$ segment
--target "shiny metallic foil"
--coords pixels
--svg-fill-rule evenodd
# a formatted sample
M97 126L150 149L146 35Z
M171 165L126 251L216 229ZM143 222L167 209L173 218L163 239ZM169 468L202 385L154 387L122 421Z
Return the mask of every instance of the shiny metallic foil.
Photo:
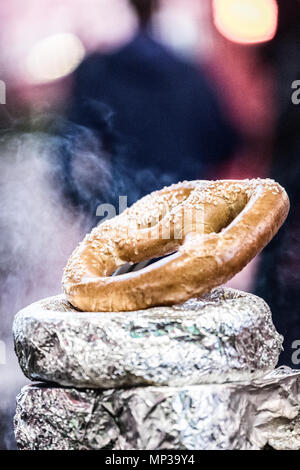
M34 385L24 387L17 398L17 409L15 419L15 434L20 449L144 449L148 450L163 449L262 449L266 447L283 450L300 449L300 374L295 371L281 368L252 383L234 384L208 384L180 387L140 387L123 390L83 390L52 387L48 385Z
M191 299L183 304L170 307L157 307L135 312L103 313L81 312L75 309L61 296L45 299L26 308L16 315L14 326L15 349L22 369L26 376L33 380L43 380L80 388L115 388L140 385L165 385L176 386L208 383L240 381L261 376L275 367L281 350L282 338L276 331L272 322L270 310L263 300L253 295L231 289L217 288L210 294L198 299Z

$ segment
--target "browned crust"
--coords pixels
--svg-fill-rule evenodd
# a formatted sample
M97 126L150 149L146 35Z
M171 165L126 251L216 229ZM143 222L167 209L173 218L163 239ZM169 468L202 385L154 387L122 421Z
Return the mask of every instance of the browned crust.
M229 280L266 246L280 228L287 216L289 209L289 199L284 189L277 183L272 180L250 180L196 181L178 184L153 193L139 201L120 215L98 226L88 235L74 252L68 262L63 277L63 287L68 299L72 305L85 311L123 311L136 310L158 305L168 305L182 302L194 296L200 295ZM111 277L112 272L126 262L137 262L175 252L175 253L139 271Z

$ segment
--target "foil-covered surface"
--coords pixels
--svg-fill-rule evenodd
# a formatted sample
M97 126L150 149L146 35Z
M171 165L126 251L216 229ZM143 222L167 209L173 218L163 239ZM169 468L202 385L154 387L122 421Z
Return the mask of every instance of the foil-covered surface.
M13 328L16 352L23 372L29 379L51 381L61 385L82 388L115 388L140 385L165 385L176 386L192 384L240 381L261 376L275 367L281 350L282 338L275 330L268 305L261 299L251 294L225 288L218 288L202 298L189 300L183 304L170 307L157 307L135 312L101 313L80 312L72 307L62 295L37 302L22 310L16 315Z
M53 387L46 384L25 386L17 398L17 409L15 419L15 434L19 449L37 450L70 449L156 450L167 449L213 450L222 449L238 449L242 450L270 448L281 450L300 450L300 373L287 368L279 368L258 381L236 384L207 384L179 387L140 387L128 389L108 390L83 390Z

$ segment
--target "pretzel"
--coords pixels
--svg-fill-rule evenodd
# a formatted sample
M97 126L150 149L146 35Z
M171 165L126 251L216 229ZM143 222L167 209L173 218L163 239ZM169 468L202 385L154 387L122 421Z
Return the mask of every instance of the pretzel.
M99 225L89 233L72 254L65 269L63 277L63 288L70 304L84 311L131 311L159 305L170 305L183 302L192 297L201 295L230 279L264 248L280 228L287 216L289 209L289 199L284 189L275 181L268 179L248 180L196 181L179 183L155 192L143 198L119 215ZM135 263L164 256L169 255L138 271L112 276L115 270L126 262Z

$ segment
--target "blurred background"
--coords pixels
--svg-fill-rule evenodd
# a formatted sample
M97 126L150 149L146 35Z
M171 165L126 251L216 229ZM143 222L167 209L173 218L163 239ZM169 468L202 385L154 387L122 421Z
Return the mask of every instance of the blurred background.
M12 423L16 394L26 382L14 356L11 330L14 314L29 303L60 292L62 270L71 252L87 231L101 220L97 211L99 204L118 204L118 196L128 196L128 205L150 191L183 179L273 177L285 187L291 199L291 212L284 227L259 257L230 282L231 286L256 293L269 302L277 330L286 337L280 363L299 369L300 323L298 298L300 290L300 224L299 220L300 136L298 128L300 104L300 2L296 0L86 0L32 0L25 5L21 0L9 0L0 6L0 269L0 449L15 449Z

